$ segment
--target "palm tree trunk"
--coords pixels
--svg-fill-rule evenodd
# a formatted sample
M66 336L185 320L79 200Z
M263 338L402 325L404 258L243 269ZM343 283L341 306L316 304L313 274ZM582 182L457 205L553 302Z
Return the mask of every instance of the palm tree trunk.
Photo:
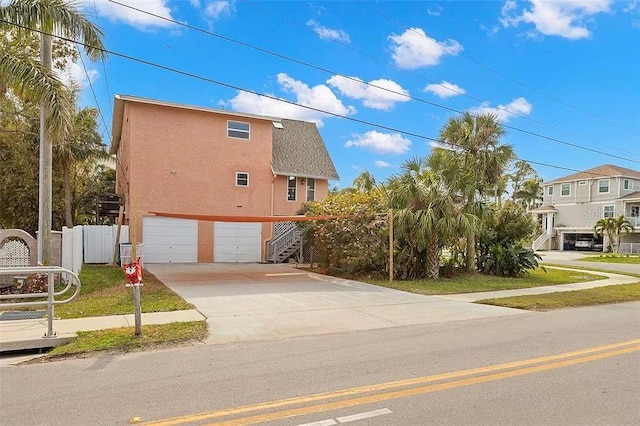
M70 176L70 163L68 160L64 160L63 169L64 195L64 207L65 223L68 228L72 228L74 224L73 225L72 204L72 198Z
M52 216L52 142L46 127L46 119L48 106L45 100L41 100L40 125L40 141L39 190L39 197L38 244L38 262L43 265L50 265L51 261L51 238ZM41 61L44 67L51 69L52 59L52 41L51 36L42 34L41 37Z
M439 277L440 259L438 245L438 239L436 235L435 235L430 238L427 244L426 249L426 266L425 270L427 279L436 279Z
M472 231L467 237L467 243L465 263L466 263L466 270L470 272L475 271L475 260L476 256L475 251L475 235ZM468 197L467 202L469 205L473 202L474 194L469 194Z

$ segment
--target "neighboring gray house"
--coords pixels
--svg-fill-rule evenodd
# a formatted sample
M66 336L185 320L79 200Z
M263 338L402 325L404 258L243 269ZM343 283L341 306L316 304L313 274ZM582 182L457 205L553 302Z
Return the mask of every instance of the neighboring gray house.
M543 248L555 250L576 250L576 241L586 241L593 239L591 248L600 249L601 245L607 247L607 242L593 236L593 227L599 219L623 215L635 228L633 233L621 239L621 252L640 252L640 171L607 164L553 180L544 184L544 192L543 205L530 212L541 217L543 233L534 241L533 249Z

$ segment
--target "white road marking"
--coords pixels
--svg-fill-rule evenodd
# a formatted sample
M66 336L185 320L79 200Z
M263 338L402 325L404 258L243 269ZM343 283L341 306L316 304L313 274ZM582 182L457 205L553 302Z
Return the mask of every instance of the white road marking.
M299 425L297 426L332 426L337 424L337 422L332 419L327 419L329 420L325 420Z
M307 273L305 272L301 272L299 273L274 273L266 274L264 275L268 277L279 276L288 276L303 275L307 275Z
M345 423L363 419L375 417L392 413L392 411L386 408L381 409L362 413L348 416L340 417L336 418L337 421L341 423Z

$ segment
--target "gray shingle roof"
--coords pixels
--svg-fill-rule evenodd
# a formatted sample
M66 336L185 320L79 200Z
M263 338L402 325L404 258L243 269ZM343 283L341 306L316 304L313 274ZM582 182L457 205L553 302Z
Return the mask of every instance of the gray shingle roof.
M571 181L582 179L619 176L627 177L640 178L640 171L635 170L608 164L600 166L553 180L549 182L544 182L547 184Z
M273 127L273 154L272 163L274 172L279 175L287 175L338 180L339 177L322 138L319 133L316 124L297 120L281 119L283 129Z

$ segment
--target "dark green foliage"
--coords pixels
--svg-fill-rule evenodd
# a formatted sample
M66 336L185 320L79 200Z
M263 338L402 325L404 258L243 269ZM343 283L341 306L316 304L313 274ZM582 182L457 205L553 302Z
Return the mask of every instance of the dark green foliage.
M503 245L502 243L495 243L490 246L487 252L479 255L479 262L483 268L483 272L499 276L514 277L518 277L526 274L528 270L537 268L539 265L538 261L542 258L532 250L518 245L512 244Z

